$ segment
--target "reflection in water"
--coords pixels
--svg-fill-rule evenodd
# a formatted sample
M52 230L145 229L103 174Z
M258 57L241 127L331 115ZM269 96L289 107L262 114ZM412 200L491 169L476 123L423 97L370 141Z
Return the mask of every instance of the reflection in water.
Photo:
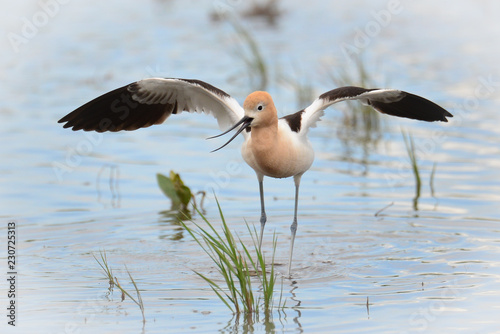
M101 184L101 178L104 174L108 175L108 181L107 186L109 187L109 191L110 195L109 202L112 208L119 208L121 198L119 188L119 166L114 164L104 164L99 171L96 178L96 183L97 201L101 203L106 207L107 203L101 199L102 195L100 184ZM105 172L110 171L107 173Z
M189 210L188 206L182 206L176 205L172 200L171 205L171 209L169 210L160 211L159 214L161 217L159 219L160 223L166 223L173 226L176 226L175 231L177 232L173 235L160 235L160 239L164 239L168 237L168 239L173 240L181 240L183 237L184 228L182 227L181 222L182 221L192 220L194 214L199 213L203 215L206 213L203 206L206 195L205 191L199 191L195 194L191 194L191 203L193 208ZM201 199L199 199L199 205L198 207L196 197L200 195Z
M437 164L435 161L433 164L432 171L431 171L429 184L431 197L435 200L434 206L433 210L436 211L439 205L439 200L435 193L434 181L435 177L436 170Z
M262 330L256 325L263 326L264 330L262 332L268 333L275 333L281 331L303 333L304 329L299 321L301 315L300 310L291 309L298 314L291 319L296 326L290 327L291 323L287 319L291 318L287 314L288 309L281 309L274 312L265 312L263 320L260 317L246 316L242 314L234 314L224 327L218 331L222 333L253 333L256 331L260 332Z
M183 221L192 219L191 211L187 208L180 209L175 209L160 211L159 214L160 215L159 219L160 225L166 225L174 226L174 232L170 231L166 234L163 234L158 237L161 239L169 239L174 241L183 239L184 235L184 231L185 231L180 222Z
M296 313L296 316L293 317L293 322L296 324L299 331L301 334L303 331L302 326L299 320L302 314L300 308L302 302L298 299L295 293L295 290L298 289L297 281L293 280L290 283L291 288L290 291L291 297L289 298L297 303L295 305L291 307Z
M294 306L289 306L285 305L285 307L276 309L272 312L267 311L263 313L264 318L262 320L259 312L246 316L242 314L235 314L221 330L219 331L223 333L253 333L257 324L263 325L265 333L273 333L281 331L303 333L303 328L301 323L299 320L302 314L300 309L301 301L297 300L294 290L298 289L297 281L291 280L290 283L291 290L290 288L291 299L296 302ZM287 320L291 317L286 313L291 311L296 314L291 318L294 325L294 331L290 326L291 322ZM277 328L278 321L281 328Z
M264 333L273 333L282 331L291 332L303 333L304 330L300 320L302 313L300 308L302 303L297 297L296 293L294 292L298 287L296 280L289 280L290 294L289 298L295 302L293 306L289 305L285 302L285 308L276 308L272 311L263 312L263 319L259 311L249 315L241 314L234 314L224 327L219 330L222 333L252 333L256 330L260 332L262 330L256 326L258 325L264 327ZM292 318L288 313L293 311L294 315ZM293 330L290 326L292 322L294 323ZM287 319L292 319L291 322Z
M369 301L369 297L367 296L366 302L367 318L370 319L369 306L370 305Z
M223 333L253 333L255 330L255 324L261 322L257 314L257 319L252 315L237 314L233 314L232 317L222 329L218 330Z

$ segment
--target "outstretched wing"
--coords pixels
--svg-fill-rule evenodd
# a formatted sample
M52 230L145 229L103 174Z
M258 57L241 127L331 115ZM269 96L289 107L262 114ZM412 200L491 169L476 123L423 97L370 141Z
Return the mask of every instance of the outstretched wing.
M422 97L402 91L394 89L367 89L359 87L347 86L331 90L321 95L308 107L294 114L284 117L291 127L295 127L295 131L305 135L310 127L314 127L324 113L324 109L335 103L347 100L359 100L364 104L371 106L380 112L385 114L425 121L440 121L447 122L447 117L453 117L453 115L438 105Z
M244 116L244 111L237 101L223 91L209 84L199 80L151 78L138 81L106 93L83 105L62 118L57 122L64 123L64 128L72 128L72 130L79 130L103 132L108 131L134 130L162 123L172 114L177 114L183 111L211 114L216 118L221 129L225 129L233 125Z

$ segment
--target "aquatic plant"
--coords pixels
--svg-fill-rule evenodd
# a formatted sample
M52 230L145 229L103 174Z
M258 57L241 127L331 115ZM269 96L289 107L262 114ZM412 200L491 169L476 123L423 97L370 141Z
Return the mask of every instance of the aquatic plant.
M413 174L415 179L415 196L413 200L413 207L416 212L418 209L418 201L420 197L421 189L421 181L419 169L415 149L413 138L410 134L406 134L403 130L402 133L406 148L410 161L412 169Z
M274 268L274 260L277 238L273 236L273 252L270 265L266 263L266 258L259 247L257 231L247 226L253 242L253 248L256 258L252 256L251 252L239 238L236 239L228 227L221 208L217 200L220 218L222 222L222 230L220 234L201 212L200 214L207 227L205 228L193 222L195 230L183 222L180 222L188 232L214 263L225 284L224 287L206 275L194 270L197 275L206 281L217 296L232 312L238 315L242 313L247 315L258 316L260 309L266 313L273 309L274 305L273 299L274 295L274 289L277 277ZM262 296L255 297L252 279L255 275L259 279ZM282 292L278 304L278 308L283 308L282 299ZM270 266L270 271L266 268Z
M435 190L434 183L436 169L437 165L436 162L434 162L430 177L429 185L430 187L431 196L434 198L436 198L435 194Z
M215 22L228 20L238 16L238 19L256 19L263 20L270 26L275 26L278 20L285 11L280 8L279 0L270 0L255 2L257 1L248 2L249 7L246 10L238 12L236 10L240 1L226 1L216 0L213 4L214 10L210 12L209 17L210 15L211 20Z
M242 60L245 64L246 70L245 76L250 78L250 83L252 87L252 90L266 90L269 82L269 75L268 67L257 42L252 36L248 30L234 20L230 21L236 33L237 44L236 44L237 48L235 54L238 60Z
M278 20L284 12L281 8L280 10L279 0L268 0L263 2L252 2L251 7L242 13L243 17L263 19L271 26L275 26Z
M190 217L186 209L192 199L194 207L197 207L196 200L195 196L189 187L185 185L181 178L179 174L174 172L175 171L170 171L169 177L159 173L157 175L157 179L158 185L163 193L172 201L172 210L178 210L181 212L186 212L186 216ZM199 191L195 195L201 194L202 198L200 202L200 208L202 208L205 195L205 191Z
M110 286L110 290L112 290L114 286L118 287L122 294L121 300L123 301L126 295L140 308L143 320L144 325L146 321L145 317L144 304L139 289L136 283L127 267L125 266L127 273L135 289L136 297L133 297L129 292L124 289L118 280L113 274L113 272L111 268L108 264L107 256L105 251L100 251L100 260L93 254L92 254L94 258L99 265L102 269L106 277L109 281Z
M349 108L344 110L341 125L338 130L339 137L347 148L350 146L350 142L354 141L354 143L360 144L364 147L365 151L369 151L370 144L376 144L381 137L381 119L379 113L371 107L358 103L351 103L351 101L347 101ZM368 70L362 57L356 57L351 66L338 68L335 72L331 71L326 71L331 81L337 86L358 86L368 88L375 88L379 86L375 84Z
M109 280L109 285L111 290L114 286L114 276L112 270L108 265L107 257L105 251L100 251L100 257L102 262L101 262L96 258L95 254L92 254L97 263L99 264L105 274L107 279Z
M170 171L169 177L159 173L157 175L157 181L159 186L162 191L167 197L171 199L172 203L172 207L177 209L182 208L186 208L191 199L193 195L189 187L185 186L179 174L174 172L175 171Z

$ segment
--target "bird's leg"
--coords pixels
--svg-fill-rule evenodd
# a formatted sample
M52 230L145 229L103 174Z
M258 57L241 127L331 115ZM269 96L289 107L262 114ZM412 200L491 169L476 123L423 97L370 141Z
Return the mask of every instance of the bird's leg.
M294 216L293 221L290 227L291 233L291 239L289 255L288 274L290 277L292 258L293 250L295 237L298 225L297 220L298 203L299 189L301 175L296 175L295 177L294 175L295 187L295 197Z
M260 220L261 226L259 242L259 250L260 250L263 238L263 233L265 225L267 219L265 211L264 197L263 186L263 177L259 176L258 175L259 183L260 198L261 206L261 216Z

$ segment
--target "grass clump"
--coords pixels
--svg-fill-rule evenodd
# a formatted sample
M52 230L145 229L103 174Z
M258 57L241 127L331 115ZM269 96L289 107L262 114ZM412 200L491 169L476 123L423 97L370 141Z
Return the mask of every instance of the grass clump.
M250 78L251 85L253 90L266 90L269 82L269 70L266 62L258 43L246 28L234 20L230 22L236 34L236 44L237 48L235 54L237 58L243 61L246 68L245 76Z
M382 121L378 112L371 107L360 103L357 101L347 101L348 108L342 109L343 115L341 125L338 130L339 137L346 147L350 147L352 144L361 145L365 151L369 152L371 147L375 147L382 136ZM334 72L327 70L330 79L337 87L346 86L358 86L366 88L375 88L379 86L374 81L372 76L366 66L364 58L358 56L349 67L341 67Z
M195 270L194 272L208 283L213 291L228 308L234 313L258 316L260 309L267 314L274 308L273 296L277 276L274 269L274 260L277 238L273 236L273 253L269 270L264 255L259 248L258 243L257 231L246 225L252 237L253 245L250 249L244 245L240 238L236 238L230 231L222 212L219 202L217 201L219 212L222 222L222 231L218 232L210 222L201 213L199 213L208 227L204 228L194 222L196 229L190 228L184 222L180 222L188 232L215 264L219 273L224 281L224 285ZM259 279L261 293L256 296L252 282L254 275ZM281 293L277 308L283 308L281 297ZM251 253L252 247L255 254L255 259Z
M138 305L141 311L143 322L144 325L146 321L145 317L144 304L140 292L136 283L127 267L125 266L128 275L134 287L135 291L136 297L132 296L129 292L125 290L119 282L117 278L113 274L113 272L111 268L108 264L107 256L105 251L100 251L100 261L94 253L93 256L96 261L102 269L106 277L109 281L110 286L110 290L112 290L114 286L118 287L122 294L121 300L123 301L127 295L136 305Z
M402 131L402 133L412 170L415 180L415 195L413 201L413 209L418 212L418 201L420 200L422 184L420 168L418 164L416 150L412 135ZM430 194L433 198L437 199L435 191L435 184L434 186L437 163L434 161L430 175L429 182Z

